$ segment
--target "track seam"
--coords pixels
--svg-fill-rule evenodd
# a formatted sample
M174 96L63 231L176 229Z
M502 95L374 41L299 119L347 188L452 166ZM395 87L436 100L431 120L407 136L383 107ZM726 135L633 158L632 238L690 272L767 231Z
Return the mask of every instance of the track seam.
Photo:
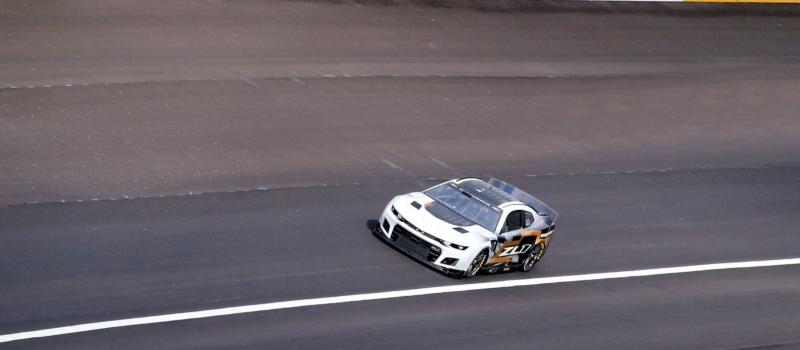
M264 185L251 188L245 188L223 191L193 191L153 195L136 196L124 195L98 198L74 199L68 200L64 199L48 201L28 201L5 205L5 207L16 207L45 204L67 204L145 199L152 199L182 197L190 197L207 195L237 193L263 192L272 191L321 188L335 188L368 185L393 184L408 183L408 180L398 180L389 182L375 183L352 182L346 183L314 183L303 185L292 185L271 187ZM700 166L681 168L650 168L635 170L613 170L580 172L574 171L538 173L527 173L523 177L539 177L621 175L666 174L671 173L695 171L742 170L783 169L800 168L800 165L779 165L763 163L758 165L734 167L712 167ZM453 177L426 177L424 181L447 181ZM479 177L492 177L492 174L484 174ZM509 175L506 177L520 177L520 175Z
M302 86L306 85L305 80L371 79L471 79L475 80L482 79L526 80L563 79L603 79L626 78L644 78L655 79L669 77L690 77L695 75L679 72L672 73L633 73L599 74L530 75L514 74L503 75L435 74L331 74L326 74L315 76L276 76L248 77L241 75L231 78L176 79L172 80L151 80L116 82L100 82L33 84L4 83L0 85L0 91L7 90L19 90L49 88L70 88L99 86L108 87L122 85L168 84L204 83L209 82L244 82L254 87L261 88L256 81L267 81L274 80L294 82Z

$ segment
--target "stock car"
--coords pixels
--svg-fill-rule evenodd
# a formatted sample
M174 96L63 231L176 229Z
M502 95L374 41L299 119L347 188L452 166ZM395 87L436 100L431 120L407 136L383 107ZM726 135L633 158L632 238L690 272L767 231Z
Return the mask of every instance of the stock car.
M487 182L477 178L463 178L444 182L421 192L415 192L396 196L386 206L372 230L376 236L421 262L452 277L469 278L480 272L491 273L515 269L526 272L531 271L536 263L541 260L553 238L558 213L542 201L503 181L493 178Z

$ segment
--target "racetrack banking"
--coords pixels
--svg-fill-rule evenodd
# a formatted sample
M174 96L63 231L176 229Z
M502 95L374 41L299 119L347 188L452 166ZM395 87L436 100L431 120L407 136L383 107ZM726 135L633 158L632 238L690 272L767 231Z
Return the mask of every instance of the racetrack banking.
M782 259L719 263L612 272L559 276L454 285L370 293L275 302L169 314L124 319L82 324L0 335L0 343L107 329L215 317L274 310L306 307L406 297L526 286L614 279L725 270L795 265L800 265L800 258Z

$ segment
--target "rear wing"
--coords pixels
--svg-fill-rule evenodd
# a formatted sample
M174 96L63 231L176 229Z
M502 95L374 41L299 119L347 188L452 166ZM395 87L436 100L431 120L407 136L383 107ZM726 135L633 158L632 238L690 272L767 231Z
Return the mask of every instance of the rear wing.
M545 216L545 219L549 226L555 224L558 217L558 213L545 203L531 195L501 180L495 178L491 178L488 183L493 187L508 194L518 200L528 205L541 215Z

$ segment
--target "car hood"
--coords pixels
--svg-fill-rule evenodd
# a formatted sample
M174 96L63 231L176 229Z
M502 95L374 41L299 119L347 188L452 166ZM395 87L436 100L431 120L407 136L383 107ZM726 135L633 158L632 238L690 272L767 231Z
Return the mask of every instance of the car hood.
M439 205L434 200L423 193L419 192L415 192L396 197L393 202L393 206L403 218L406 223L410 223L416 228L443 240L457 244L469 246L476 243L484 242L495 237L493 233L478 225L465 219L461 220L460 224L455 224L441 219L429 211L434 209L433 206Z

